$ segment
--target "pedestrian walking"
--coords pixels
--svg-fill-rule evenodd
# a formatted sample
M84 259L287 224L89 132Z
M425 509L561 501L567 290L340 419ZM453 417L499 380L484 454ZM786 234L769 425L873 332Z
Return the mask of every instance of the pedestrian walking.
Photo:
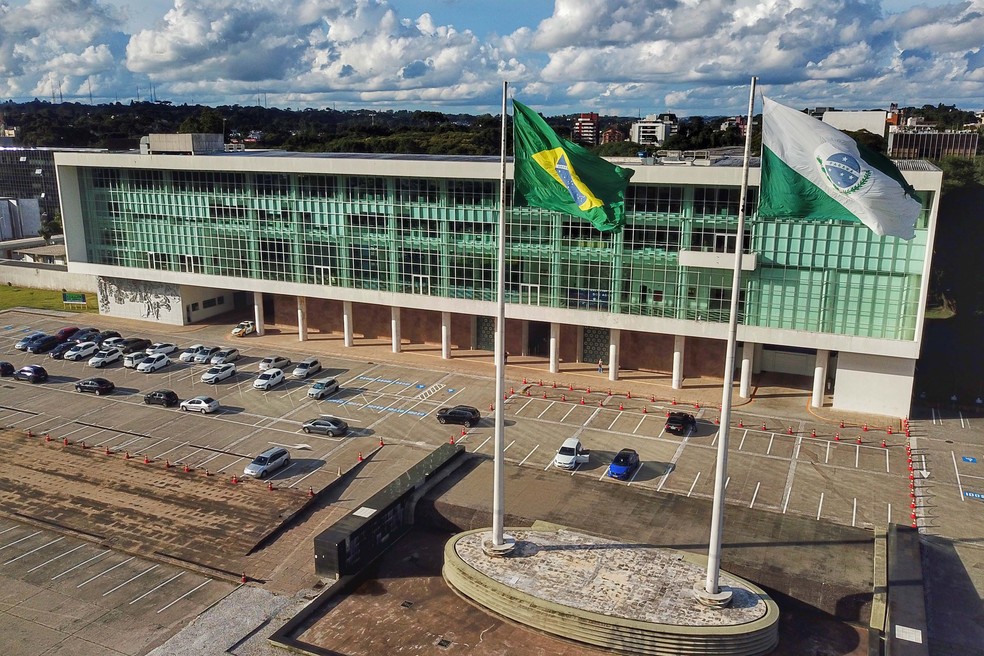
M597 370L600 375L604 372L603 360L599 359L597 366Z

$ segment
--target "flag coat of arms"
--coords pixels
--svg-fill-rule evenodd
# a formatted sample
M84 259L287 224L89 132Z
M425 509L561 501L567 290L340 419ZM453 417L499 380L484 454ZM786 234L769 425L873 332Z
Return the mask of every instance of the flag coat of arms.
M537 113L521 103L514 101L513 133L514 137L514 207L538 207L565 213L585 219L602 232L620 230L625 223L624 194L634 170L611 164L577 144L560 138Z
M894 163L885 156L864 147L836 128L768 98L764 98L760 202L758 214L760 218L794 218L861 221L879 236L893 236L908 240L914 237L914 228L921 209L921 202Z

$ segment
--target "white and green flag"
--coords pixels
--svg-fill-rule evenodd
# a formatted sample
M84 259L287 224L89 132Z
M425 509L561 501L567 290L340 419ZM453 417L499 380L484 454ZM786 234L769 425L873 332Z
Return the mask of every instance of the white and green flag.
M758 214L760 218L794 218L861 221L878 235L912 239L916 220L921 210L921 202L895 165L885 156L864 147L839 130L794 109L764 97L763 118L763 151L761 169L761 188Z

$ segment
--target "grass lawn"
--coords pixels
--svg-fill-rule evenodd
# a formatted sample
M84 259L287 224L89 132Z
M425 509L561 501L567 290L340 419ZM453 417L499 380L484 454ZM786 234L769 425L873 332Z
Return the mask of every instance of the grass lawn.
M38 309L71 311L83 313L98 313L96 293L86 293L87 305L75 304L64 304L62 300L62 292L55 290L45 290L4 285L0 285L0 310L16 307L22 307Z

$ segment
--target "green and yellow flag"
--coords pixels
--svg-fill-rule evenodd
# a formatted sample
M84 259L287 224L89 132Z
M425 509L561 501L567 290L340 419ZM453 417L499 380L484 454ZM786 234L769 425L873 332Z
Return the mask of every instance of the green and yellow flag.
M624 196L628 183L635 171L614 165L595 155L583 147L559 137L535 111L514 100L513 132L514 136L514 207L537 207L565 213L588 220L599 230L604 232L620 230L625 223Z

